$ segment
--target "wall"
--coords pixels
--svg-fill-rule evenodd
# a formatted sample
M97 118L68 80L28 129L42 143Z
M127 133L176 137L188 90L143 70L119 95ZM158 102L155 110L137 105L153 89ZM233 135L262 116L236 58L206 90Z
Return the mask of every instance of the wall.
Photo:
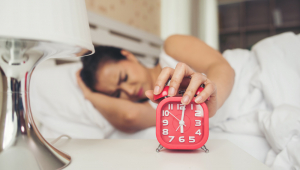
M191 34L191 6L192 8L191 0L161 0L161 39L165 39L171 35L176 34L192 35Z
M87 9L96 13L98 13L111 18L140 29L154 34L160 36L160 0L85 0L86 2Z
M161 37L164 39L173 34L180 34L191 35L197 37L202 40L215 49L219 49L218 24L218 13L217 9L218 5L218 0L161 0Z
M210 46L217 50L219 49L219 35L218 16L218 4L217 0L200 0L198 4L198 37Z

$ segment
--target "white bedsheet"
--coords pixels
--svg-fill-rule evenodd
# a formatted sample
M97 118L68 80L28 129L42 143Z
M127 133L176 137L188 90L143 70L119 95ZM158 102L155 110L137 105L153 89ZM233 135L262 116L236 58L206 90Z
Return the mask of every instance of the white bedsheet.
M210 128L221 128L223 131L238 134L247 134L257 136L265 136L271 148L266 158L266 164L275 169L300 169L300 40L299 36L292 33L286 33L268 38L261 41L256 44L251 51L243 50L239 49L226 51L223 55L229 62L235 70L236 74L235 83L232 93L224 105L210 121Z

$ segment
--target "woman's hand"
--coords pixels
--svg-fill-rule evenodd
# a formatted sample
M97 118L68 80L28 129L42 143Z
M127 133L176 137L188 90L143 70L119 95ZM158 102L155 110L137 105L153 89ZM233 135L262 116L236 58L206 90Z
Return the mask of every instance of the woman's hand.
M183 63L178 63L175 69L167 67L164 68L158 77L157 81L156 81L154 90L149 90L145 93L148 98L152 101L158 103L158 101L153 101L153 96L161 93L167 81L171 78L169 87L168 96L174 96L178 94L179 89L186 89L183 95L181 102L185 105L189 104L195 95L197 90L201 84L205 84L205 87L203 91L195 97L195 103L201 103L205 102L207 104L209 111L209 117L212 117L216 113L217 109L217 89L216 85L203 74L194 71L187 65ZM210 97L209 101L207 99Z
M89 98L94 92L87 87L83 81L80 76L81 69L77 71L76 74L77 83L82 91L84 95L85 98L88 99L89 99Z

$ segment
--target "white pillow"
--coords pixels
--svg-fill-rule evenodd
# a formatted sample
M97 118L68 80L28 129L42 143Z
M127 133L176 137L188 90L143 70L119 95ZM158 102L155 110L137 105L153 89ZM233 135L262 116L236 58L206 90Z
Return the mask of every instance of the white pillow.
M82 67L81 63L76 63L74 64L68 64L42 69L38 69L33 73L32 78L30 91L32 111L34 116L42 125L40 129L41 133L47 138L55 138L63 134L69 135L73 138L90 138L101 139L110 135L114 129L112 125L97 111L89 101L85 99L76 81L76 71Z

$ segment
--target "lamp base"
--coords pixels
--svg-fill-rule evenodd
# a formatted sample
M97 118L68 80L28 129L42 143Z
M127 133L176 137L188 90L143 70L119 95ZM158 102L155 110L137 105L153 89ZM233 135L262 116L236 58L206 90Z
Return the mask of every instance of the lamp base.
M30 78L36 65L41 61L55 55L62 55L70 56L75 54L81 50L80 48L57 43L35 41L14 39L0 38L0 169L3 170L47 170L62 169L69 165L71 161L71 157L55 148L45 140L38 130L34 122L31 111L29 96Z
M4 150L0 153L0 169L3 170L47 170L62 169L68 166L71 162L71 157L68 155L63 153L56 149L48 143L43 139L39 139L37 134L35 134L32 127L31 132L30 138L29 136L20 134L16 139L13 146L8 148Z

